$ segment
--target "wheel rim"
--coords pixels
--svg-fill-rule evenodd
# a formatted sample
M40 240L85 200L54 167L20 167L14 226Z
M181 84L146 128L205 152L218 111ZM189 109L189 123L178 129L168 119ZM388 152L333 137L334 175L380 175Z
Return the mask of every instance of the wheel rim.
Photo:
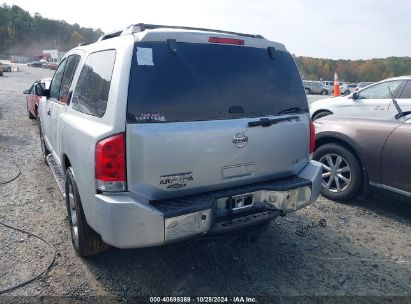
M337 154L329 153L321 157L319 161L322 163L322 187L331 192L338 193L345 191L351 183L352 176L351 169L347 161L341 156Z
M78 229L79 231L78 222L77 211L74 199L74 195L73 190L71 183L69 183L68 192L69 211L70 213L70 222L72 233L73 242L76 248L80 247L79 246L79 236Z

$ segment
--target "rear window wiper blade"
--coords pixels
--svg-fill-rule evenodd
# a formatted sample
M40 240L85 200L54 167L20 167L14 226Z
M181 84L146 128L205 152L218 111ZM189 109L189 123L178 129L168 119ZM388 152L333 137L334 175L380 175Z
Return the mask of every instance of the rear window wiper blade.
M278 117L270 119L268 118L261 118L260 120L256 121L252 121L248 122L248 126L250 127L254 127L259 126L268 127L279 122L288 120L295 119L299 118L299 116L285 116L283 117Z
M292 108L288 108L283 110L277 113L280 114L295 113L302 113L303 111L304 110L298 107L290 107Z

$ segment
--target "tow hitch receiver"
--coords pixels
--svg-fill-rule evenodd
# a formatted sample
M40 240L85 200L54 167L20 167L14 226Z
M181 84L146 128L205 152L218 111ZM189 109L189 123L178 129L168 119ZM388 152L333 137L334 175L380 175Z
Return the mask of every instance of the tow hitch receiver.
M226 209L233 212L239 210L247 208L252 207L253 203L253 197L252 193L247 195L241 195L233 197L228 198L226 201Z

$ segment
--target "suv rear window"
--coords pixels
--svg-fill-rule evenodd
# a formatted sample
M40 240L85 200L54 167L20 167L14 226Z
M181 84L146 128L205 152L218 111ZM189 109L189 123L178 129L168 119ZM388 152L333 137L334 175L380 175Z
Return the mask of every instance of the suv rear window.
M192 121L227 119L250 117L257 117L277 114L283 110L295 107L308 112L308 106L301 79L292 57L288 52L275 51L275 59L271 59L266 49L225 45L188 43L177 43L176 53L171 51L172 47L166 42L146 42L137 44L134 51L130 76L127 115L128 123ZM137 56L138 50L143 51Z

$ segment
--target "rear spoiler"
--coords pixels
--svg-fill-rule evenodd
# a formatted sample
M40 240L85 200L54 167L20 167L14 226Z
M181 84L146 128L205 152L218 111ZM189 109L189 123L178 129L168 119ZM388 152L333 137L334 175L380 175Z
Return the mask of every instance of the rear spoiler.
M148 30L164 28L165 29L172 29L191 30L220 33L236 35L246 37L253 38L264 39L264 37L260 35L248 34L234 32L203 28L188 27L182 26L174 26L160 25L150 24L138 23L130 26L124 29L117 30L104 34L100 37L98 41L106 40L111 38L118 37L124 35L131 34Z

